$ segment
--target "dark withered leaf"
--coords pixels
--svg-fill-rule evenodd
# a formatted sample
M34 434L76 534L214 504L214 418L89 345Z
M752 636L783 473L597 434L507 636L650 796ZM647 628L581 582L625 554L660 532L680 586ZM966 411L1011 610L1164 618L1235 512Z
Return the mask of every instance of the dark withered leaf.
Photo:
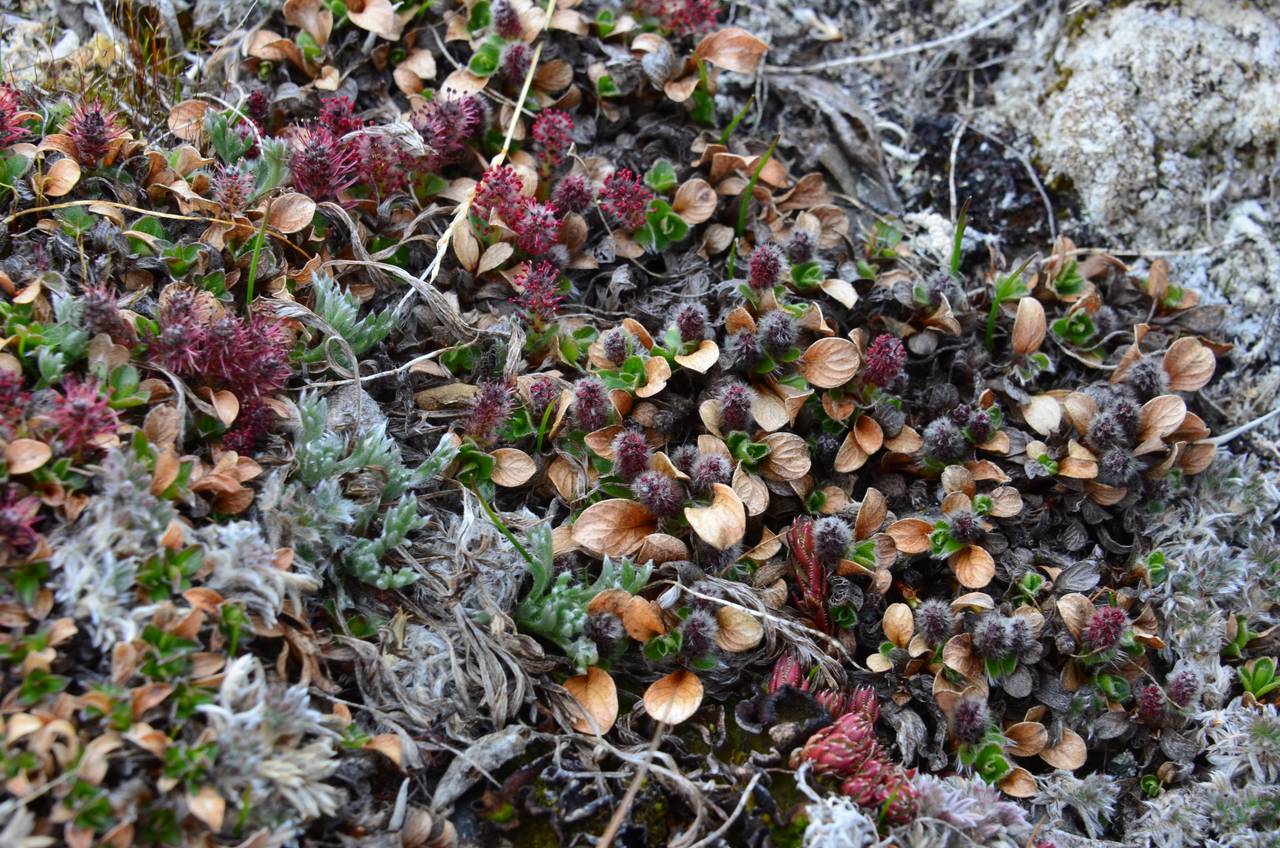
M1093 739L1099 741L1110 741L1128 737L1134 731L1134 726L1126 713L1115 711L1108 711L1099 716L1090 726L1090 734Z
M1033 678L1031 673L1026 667L1020 666L1012 674L1001 678L1000 685L1009 695L1015 698L1023 698L1030 695L1033 687Z
M1089 560L1080 560L1066 568L1060 573L1054 582L1054 592L1059 595L1075 592L1086 592L1097 586L1100 576L1097 563Z
M1199 751L1199 745L1193 740L1175 731L1167 730L1160 736L1160 747L1163 753L1173 761L1186 763L1194 759Z
M927 728L922 718L913 709L904 708L884 713L884 718L895 730L895 740L904 766L910 767L923 752L927 741Z
M1063 688L1056 675L1043 675L1035 689L1036 698L1047 707L1056 713L1062 713L1070 708L1072 695Z

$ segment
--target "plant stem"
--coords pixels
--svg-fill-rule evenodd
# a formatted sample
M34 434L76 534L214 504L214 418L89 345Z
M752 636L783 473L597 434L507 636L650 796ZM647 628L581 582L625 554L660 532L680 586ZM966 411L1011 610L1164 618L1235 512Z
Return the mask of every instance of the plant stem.
M528 551L517 539L493 509L484 497L473 486L471 490L484 509L488 517L495 526L507 539L517 551L531 566L535 566L535 561Z
M270 207L269 203L263 216L254 244L246 289L246 306L251 305L254 299L256 278L258 270L261 250L263 246Z

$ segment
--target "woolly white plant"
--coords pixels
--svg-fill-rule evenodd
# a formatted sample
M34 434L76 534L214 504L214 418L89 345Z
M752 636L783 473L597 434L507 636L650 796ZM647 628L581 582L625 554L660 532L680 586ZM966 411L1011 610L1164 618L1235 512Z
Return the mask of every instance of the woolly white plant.
M206 527L199 535L206 546L205 561L212 569L204 584L227 599L241 602L247 611L257 615L269 626L274 624L286 601L300 607L302 594L315 591L320 583L310 575L276 567L275 550L263 539L259 526L249 521Z
M62 526L49 539L54 552L51 561L56 600L87 630L94 646L104 649L134 639L140 631L139 622L150 616L153 607L137 607L134 592L136 571L147 559L163 550L159 542L175 515L173 508L150 493L151 475L141 463L122 451L113 451L102 460L100 473L94 478L98 489L75 523Z
M346 798L344 791L326 782L339 767L335 744L340 736L340 721L311 707L306 687L299 685L288 687L270 685L260 660L246 655L228 665L215 703L200 706L218 746L211 777L221 796L242 805L241 813L252 822L273 827L309 821L323 815L334 815Z
M1114 777L1098 772L1079 779L1069 772L1059 770L1040 783L1040 790L1033 800L1034 806L1044 810L1050 827L1063 827L1069 830L1081 829L1091 838L1100 838L1114 814L1119 796L1119 787Z

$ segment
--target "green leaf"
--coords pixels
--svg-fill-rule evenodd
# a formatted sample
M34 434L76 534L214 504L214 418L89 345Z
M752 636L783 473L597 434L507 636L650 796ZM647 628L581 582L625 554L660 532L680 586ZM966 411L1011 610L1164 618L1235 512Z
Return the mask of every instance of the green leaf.
M606 74L597 79L596 84L596 89L597 93L600 97L609 98L621 96L621 92L611 76Z
M597 14L595 21L598 33L601 38L606 38L613 32L616 27L616 19L613 11L606 9L602 9Z
M660 159L645 173L644 182L658 194L664 194L674 189L678 183L677 177L672 163L665 159Z
M501 58L501 52L505 42L497 35L490 35L480 46L472 57L468 64L468 69L474 74L481 77L487 77L493 75L498 69Z
M488 26L492 19L491 7L488 0L477 0L471 11L467 26L468 30L473 33Z
M820 263L816 261L812 261L791 266L791 279L797 288L803 290L813 289L820 285L825 277Z

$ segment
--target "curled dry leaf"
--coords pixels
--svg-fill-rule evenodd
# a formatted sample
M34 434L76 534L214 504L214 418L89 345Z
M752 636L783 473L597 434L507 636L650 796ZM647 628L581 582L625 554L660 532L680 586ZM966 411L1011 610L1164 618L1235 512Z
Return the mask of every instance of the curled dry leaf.
M732 482L733 489L746 507L748 515L752 516L761 515L767 508L770 500L768 489L764 482L754 475L746 471L740 464L735 470Z
M1012 346L1015 356L1022 357L1038 350L1046 336L1046 319L1043 307L1035 297L1022 297L1019 302L1012 335Z
M1057 602L1057 610L1064 623L1075 639L1079 641L1084 628L1096 609L1093 603L1088 597L1080 593L1070 593L1059 598Z
M316 202L309 197L297 192L289 192L274 200L270 205L268 213L268 224L281 233L288 234L299 232L311 223L316 211Z
M657 531L657 522L653 514L636 502L624 499L610 499L595 503L586 509L573 525L572 536L574 542L582 547L601 555L620 556L630 554L641 546L648 535Z
M535 474L536 466L532 458L524 451L514 448L499 448L489 454L496 461L492 474L492 481L497 485L506 488L511 488L520 486L527 482Z
M701 224L709 219L716 211L718 198L712 186L704 180L697 178L686 181L678 188L672 202L672 210L690 225Z
M60 159L46 170L39 182L38 188L46 197L60 197L69 193L79 181L81 174L81 167L73 158L65 157Z
M769 433L763 440L770 450L759 471L764 477L782 482L797 480L807 474L811 466L811 459L806 442L800 437L790 433Z
M1011 726L1004 731L1004 735L1009 739L1012 744L1007 750L1012 755L1021 757L1034 756L1040 753L1048 744L1048 732L1044 725L1035 721L1024 721Z
M719 550L724 550L741 541L745 533L746 525L745 509L743 502L733 488L719 483L713 485L713 501L708 507L688 507L683 511L691 527L704 542Z
M420 48L411 51L405 59L398 63L393 72L393 77L399 89L406 94L419 94L423 89L426 81L434 79L437 73L437 68L434 56L430 50Z
M49 445L34 439L26 438L19 438L5 446L4 455L9 475L27 474L43 466L52 457L52 451Z
M208 109L208 102L201 100L194 99L183 101L177 104L170 110L167 121L168 128L174 136L184 141L195 143L199 141L202 135L205 117Z
M399 17L391 0L364 0L362 10L358 12L348 8L347 16L356 26L390 41L395 41L400 38L404 23Z
M291 26L303 29L320 47L324 47L329 41L333 25L333 12L320 0L286 0L283 7L284 20Z
M696 675L686 669L680 669L651 683L642 698L647 713L655 720L670 725L679 724L691 717L700 706L703 695L703 685Z
M1047 394L1032 396L1029 402L1020 407L1023 417L1029 427L1041 435L1048 436L1058 429L1062 416L1062 407L1058 400L1052 396Z
M929 536L933 529L932 525L923 519L913 518L906 518L895 522L888 527L885 532L893 541L898 551L905 554L916 554L923 553L929 550Z
M635 555L636 561L641 563L650 562L659 565L666 562L688 560L690 555L687 545L680 539L664 533L654 533L647 536Z
M716 638L717 645L723 650L732 653L739 653L753 649L760 643L763 637L763 627L755 616L735 607L722 606L717 610L716 617L719 629Z
M960 612L965 610L980 611L989 611L995 608L994 600L987 593L977 592L970 592L952 600L950 605L953 612Z
M717 345L713 340L705 339L699 345L697 349L690 353L675 356L674 360L683 367L704 374L719 361L719 350Z
M1015 767L998 782L998 787L1007 795L1017 798L1032 798L1039 792L1034 776L1023 767Z
M979 589L989 584L995 575L995 565L991 554L978 545L971 545L952 555L949 561L951 567L961 585L966 588Z
M226 804L225 799L211 786L205 786L196 792L188 794L186 798L189 812L207 826L211 832L216 833L221 830L225 814Z
M853 378L861 364L861 358L856 345L848 339L837 337L819 339L811 344L797 363L797 368L809 383L820 388L829 389L841 386Z
M694 59L706 61L733 72L747 74L753 73L769 46L765 42L744 30L736 27L728 27L717 31L703 38L694 51Z
M1056 745L1046 748L1040 752L1040 758L1050 765L1068 771L1073 771L1083 765L1087 759L1087 749L1083 738L1077 733L1069 728L1064 728L1060 740Z
M1163 367L1169 377L1169 388L1174 391L1195 391L1205 386L1211 379L1215 370L1216 362L1213 351L1194 338L1184 337L1175 341L1166 351L1163 361Z
M1140 410L1140 426L1139 441L1144 442L1161 439L1173 433L1182 425L1187 413L1185 402L1178 395L1162 395L1145 402Z
M585 674L571 677L564 682L564 687L578 704L581 714L574 722L573 729L579 733L603 735L609 731L617 720L618 706L616 685L607 671L596 667L589 667Z
M648 398L656 395L664 389L672 373L667 358L660 356L653 356L645 361L644 366L646 377L646 384L638 388L635 393L637 397Z
M1001 486L991 492L992 507L990 515L999 518L1009 518L1017 515L1022 511L1023 503L1021 496L1017 489L1007 486Z
M639 642L644 642L656 636L665 634L667 630L662 619L660 609L654 602L639 596L631 596L621 608L620 617L629 636Z
M906 647L910 641L914 631L914 618L910 607L903 603L899 602L890 605L884 612L882 622L882 628L887 639L899 647Z
M855 520L854 531L855 540L863 540L871 537L884 521L887 514L887 503L883 494L877 488L869 487L864 495Z

